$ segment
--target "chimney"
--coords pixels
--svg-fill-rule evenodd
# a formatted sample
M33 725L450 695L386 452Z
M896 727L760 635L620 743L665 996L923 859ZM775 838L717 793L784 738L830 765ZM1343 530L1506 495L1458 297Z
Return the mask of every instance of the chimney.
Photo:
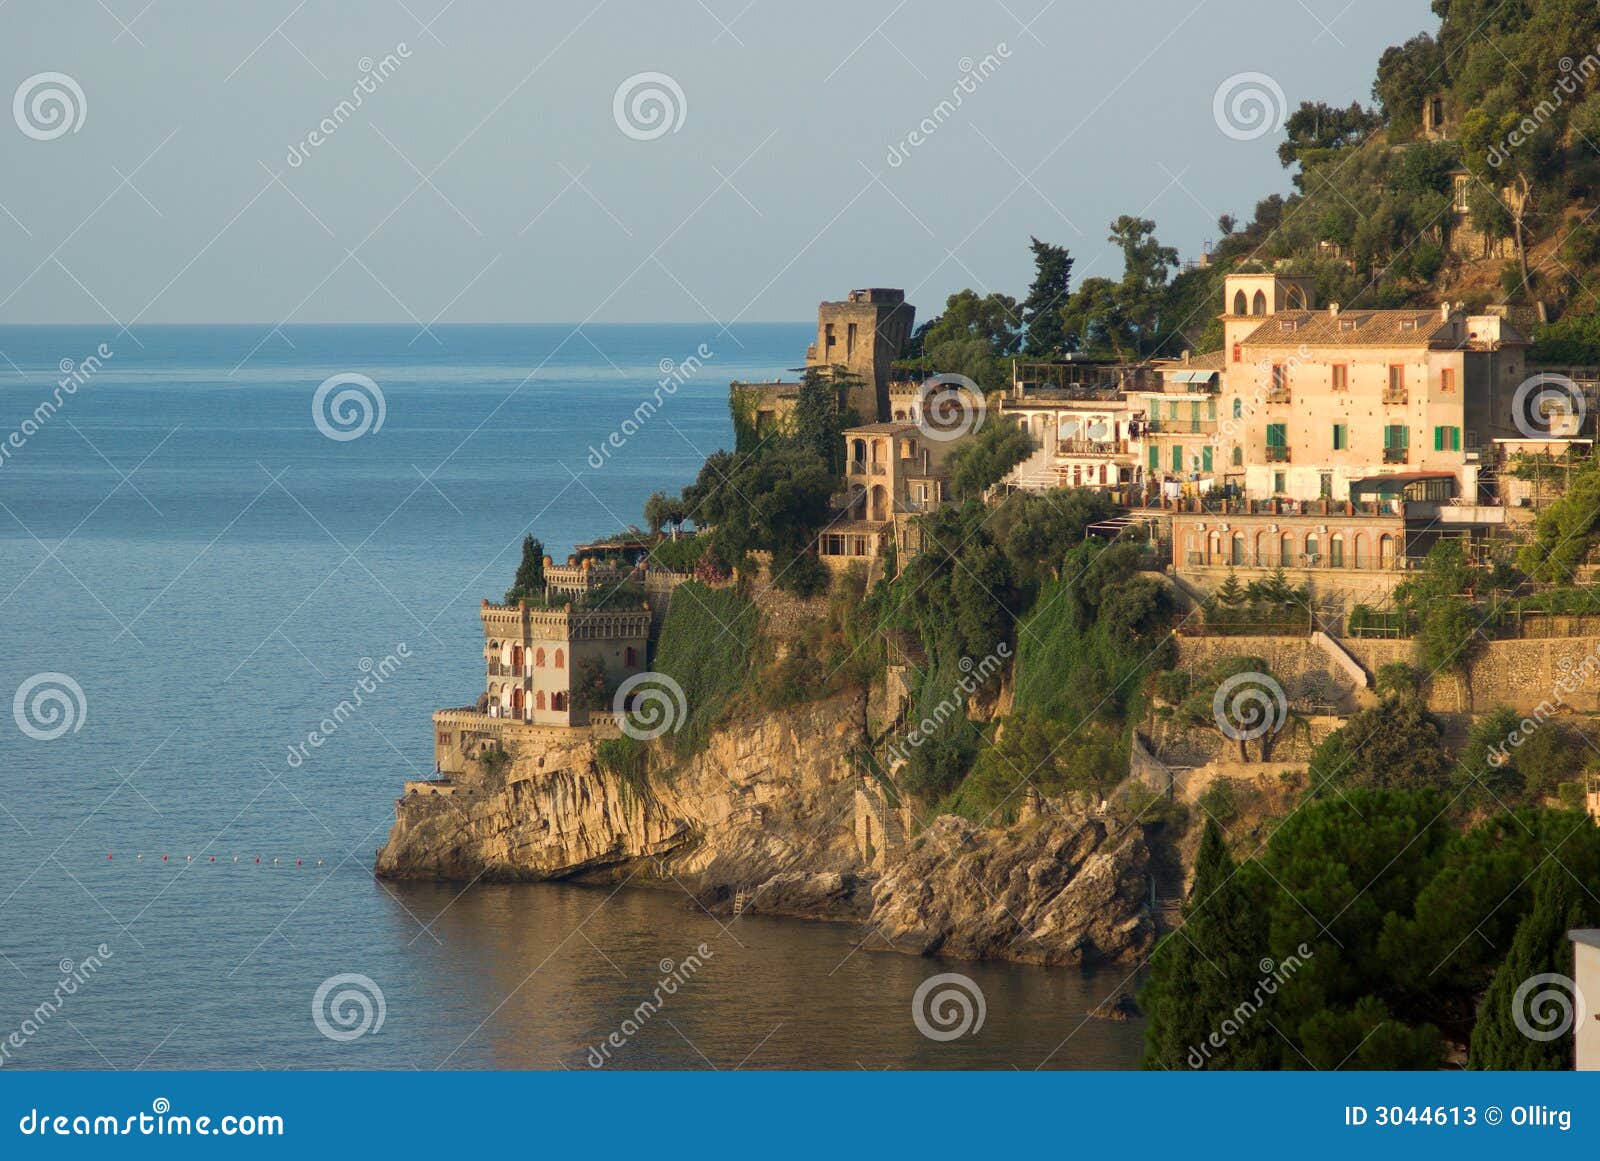
M1328 312L1331 317L1337 317L1340 312L1340 304L1337 302L1330 302L1328 306Z
M1451 319L1452 308L1450 303L1447 301L1440 305L1440 318L1442 322L1447 322Z
M1182 361L1185 365L1189 364L1191 357L1191 351L1188 349L1184 349L1182 353Z

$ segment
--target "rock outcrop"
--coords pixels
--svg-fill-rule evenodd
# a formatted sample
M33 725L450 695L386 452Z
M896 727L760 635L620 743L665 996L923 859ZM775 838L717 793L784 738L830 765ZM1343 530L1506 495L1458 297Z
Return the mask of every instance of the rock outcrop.
M860 696L844 695L769 714L714 733L705 750L639 783L601 770L593 737L585 730L560 731L548 744L520 747L499 775L482 772L456 781L450 794L408 795L397 803L395 824L377 859L376 872L383 877L464 880L533 880L567 878L681 887L709 904L726 903L741 889L756 900L753 910L826 908L849 893L842 881L804 885L790 873L849 876L861 869L852 825L858 774L852 756L864 742L864 702ZM771 899L763 898L762 884L788 873Z
M1056 965L1128 960L1150 949L1155 931L1148 905L1148 852L1140 829L1049 802L1040 814L1010 828L981 828L956 817L938 818L907 846L877 784L862 784L857 760L870 717L864 697L848 694L754 717L715 733L704 751L636 780L603 770L589 730L562 730L518 749L504 769L455 778L442 793L411 793L397 802L396 821L375 865L380 877L481 881L573 879L683 890L696 905L725 914L771 914L867 923L896 950Z
M1007 829L984 829L952 815L936 819L874 889L871 923L890 946L903 951L974 959L993 958L1048 965L1089 964L1131 960L1152 947L1156 928L1148 903L1149 855L1141 828L1091 814L1064 812L1053 802L1038 818Z

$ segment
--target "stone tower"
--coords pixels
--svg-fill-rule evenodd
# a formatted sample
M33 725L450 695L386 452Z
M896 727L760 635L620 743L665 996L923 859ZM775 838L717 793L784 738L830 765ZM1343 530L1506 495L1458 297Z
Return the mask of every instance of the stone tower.
M891 364L905 347L913 329L914 307L906 302L903 289L870 288L851 291L846 300L819 304L817 340L807 351L807 367L841 366L861 380L844 402L855 409L864 424L888 419Z

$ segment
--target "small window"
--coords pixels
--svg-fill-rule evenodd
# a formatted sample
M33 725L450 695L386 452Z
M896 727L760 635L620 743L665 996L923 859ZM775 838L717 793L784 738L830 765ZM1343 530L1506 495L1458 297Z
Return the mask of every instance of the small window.
M1232 415L1234 419L1238 419L1242 418L1242 400L1236 397L1232 403Z
M1435 451L1460 451L1460 428L1455 426L1437 426L1435 430Z
M1332 442L1333 450L1338 451L1348 450L1348 425L1343 423L1333 424Z
M1242 362L1242 344L1234 343L1232 349L1232 361L1236 363Z
M1331 369L1332 375L1332 390L1337 391L1348 391L1348 366L1344 364L1334 364Z
M1241 447L1235 446L1232 450L1232 465L1236 467L1243 467L1243 453Z
M1440 378L1439 385L1441 393L1453 393L1455 390L1455 373L1453 368L1445 368L1440 370Z
M1273 475L1273 491L1280 494L1286 492L1286 475L1282 472L1275 472ZM1285 537L1286 547L1289 542L1287 537Z

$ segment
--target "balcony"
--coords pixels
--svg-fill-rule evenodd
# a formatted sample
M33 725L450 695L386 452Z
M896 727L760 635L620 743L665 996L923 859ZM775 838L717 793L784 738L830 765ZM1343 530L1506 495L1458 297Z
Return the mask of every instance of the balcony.
M1056 450L1057 456L1114 456L1127 454L1126 441L1070 439L1059 441Z
M1266 396L1266 402L1270 404L1288 404L1292 402L1292 393L1288 386L1271 389Z
M1381 402L1385 405L1404 405L1408 403L1408 390L1403 386L1399 387L1389 386L1382 391Z
M1408 462L1408 448L1385 448L1383 454L1383 463L1388 464L1404 464Z
M1285 446L1268 446L1265 450L1265 460L1269 463L1290 463L1290 449Z
M1217 421L1213 419L1202 420L1166 418L1147 420L1144 427L1145 434L1168 435L1201 434L1214 434L1217 430Z
M852 475L863 475L867 474L868 466L866 461L858 460L851 460L847 466L847 474Z

